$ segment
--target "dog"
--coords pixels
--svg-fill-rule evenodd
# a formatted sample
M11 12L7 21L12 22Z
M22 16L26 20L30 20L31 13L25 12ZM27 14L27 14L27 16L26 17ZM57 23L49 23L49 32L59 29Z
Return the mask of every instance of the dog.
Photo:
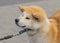
M15 19L15 21L16 25L22 28L31 29L29 32L27 29L27 34L29 38L30 42L31 43L60 43L60 37L59 32L60 34L59 30L60 32L60 10L57 11L53 14L51 14L53 15L48 18L45 11L42 7L40 7L33 5L28 6L20 5L19 8L21 11L22 12L19 17Z

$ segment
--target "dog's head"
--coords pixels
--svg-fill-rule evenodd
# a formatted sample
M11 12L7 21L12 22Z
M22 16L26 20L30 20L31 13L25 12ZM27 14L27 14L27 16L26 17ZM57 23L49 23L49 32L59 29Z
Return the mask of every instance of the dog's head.
M46 19L45 11L40 7L34 6L26 6L20 5L19 8L20 9L22 13L20 14L20 18L19 16L16 20L15 18L15 23L20 27L24 28L37 29L43 27L44 24Z

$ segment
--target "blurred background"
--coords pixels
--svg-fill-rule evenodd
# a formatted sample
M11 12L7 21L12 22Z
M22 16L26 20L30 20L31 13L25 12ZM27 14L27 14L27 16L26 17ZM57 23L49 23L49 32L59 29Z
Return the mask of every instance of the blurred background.
M18 33L19 30L20 32L21 28L19 28L19 27L15 25L15 18L16 18L20 15L20 11L18 7L20 4L27 5L36 5L41 7L46 11L46 15L49 16L55 12L56 10L60 9L60 0L0 0L0 38L8 35ZM0 43L29 43L28 37L26 33L23 34L19 36L17 36L7 40L0 41Z

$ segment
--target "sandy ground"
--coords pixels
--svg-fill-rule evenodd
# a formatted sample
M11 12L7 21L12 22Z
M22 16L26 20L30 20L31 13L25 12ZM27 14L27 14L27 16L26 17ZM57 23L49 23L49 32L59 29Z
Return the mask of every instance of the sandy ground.
M15 18L17 18L20 14L20 12L18 8L19 3L17 4L13 4L9 5L9 4L5 6L4 4L0 6L0 38L5 36L8 35L18 33L19 30L20 32L21 28L19 28L19 27L15 25L15 20L14 22ZM47 15L48 16L49 16L54 12L59 9L60 9L60 1L58 0L56 1L37 1L33 2L23 3L21 4L28 5L35 5L43 7L46 11ZM0 41L0 43L29 43L28 37L26 33L23 34L19 36L17 36L7 40ZM0 2L2 3L1 0Z

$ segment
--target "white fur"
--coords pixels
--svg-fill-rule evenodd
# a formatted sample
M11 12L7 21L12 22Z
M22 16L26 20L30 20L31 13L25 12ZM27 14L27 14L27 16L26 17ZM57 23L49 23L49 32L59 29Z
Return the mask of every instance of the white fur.
M31 18L29 20L25 18L29 16L30 15L25 12L23 12L20 16L19 18L20 22L19 20L18 25L22 26L26 26L26 28L36 29L41 27L42 25L42 23L39 23L35 21Z
M30 43L49 43L48 40L48 38L46 36L46 32L50 31L49 30L48 26L49 28L49 22L47 18L44 20L45 21L41 23L33 20L33 19L30 18L29 20L25 18L29 16L30 15L25 12L24 12L20 15L19 19L20 21L18 23L19 26L27 26L24 28L30 28L34 30L32 31L28 31L27 33L30 40ZM37 31L38 30L40 31ZM42 30L43 30L43 31L42 32Z
M29 40L30 38L30 43L49 43L48 37L46 37L46 32L47 34L49 30L48 26L49 28L49 22L48 19L46 23L48 24L45 24L45 26L41 28L41 30L40 31L36 33L37 32L35 31L31 32L33 31L30 31L28 32ZM34 33L32 32L35 32L35 34ZM34 34L35 35L31 35L33 34ZM44 31L41 31L42 30Z

